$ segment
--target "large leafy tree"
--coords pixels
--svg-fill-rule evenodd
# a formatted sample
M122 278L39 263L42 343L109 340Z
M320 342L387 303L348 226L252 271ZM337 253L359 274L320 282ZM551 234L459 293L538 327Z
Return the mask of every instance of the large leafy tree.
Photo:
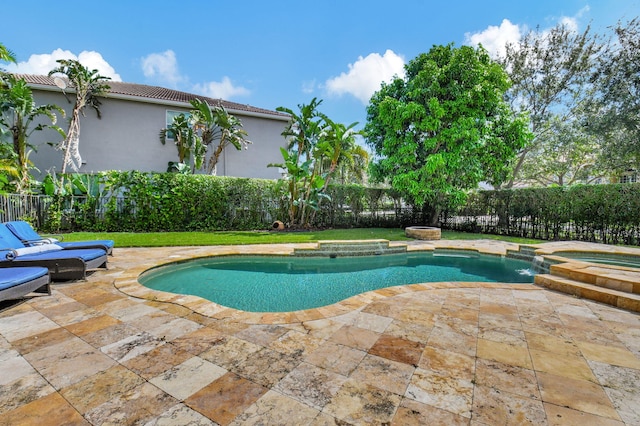
M552 139L548 133L554 130L551 120L570 121L583 119L584 102L592 96L590 77L599 54L603 46L598 36L592 34L588 26L581 34L564 24L559 24L550 30L541 30L537 28L529 32L518 42L506 45L506 54L499 61L507 71L513 84L506 94L514 111L528 114L534 139L519 152L518 159L514 164L512 178L505 185L510 188L521 175L521 170L526 162L536 163L540 161L538 154L549 150L541 144Z
M81 166L82 162L79 150L80 132L80 114L84 115L85 107L91 107L96 111L98 118L101 118L100 109L101 103L99 98L109 92L110 87L106 82L111 78L100 75L97 69L90 70L86 67L76 60L58 60L59 66L49 72L49 76L57 74L65 76L68 81L69 88L75 90L75 103L70 117L69 126L66 137L57 147L64 152L61 171L64 175L68 166L77 171Z
M65 134L61 128L55 125L57 118L56 111L64 116L64 111L56 105L51 104L36 106L32 92L24 79L19 79L12 75L6 75L5 80L6 86L0 88L0 128L8 129L8 134L10 134L17 179L16 190L20 192L28 187L30 179L30 170L33 166L28 156L34 147L28 143L29 136L35 131L39 131L49 128L56 130L64 140ZM46 117L50 124L38 121L40 117Z
M589 129L603 140L603 161L609 169L620 171L628 169L638 170L640 166L640 18L636 18L626 23L619 22L614 29L615 37L607 50L601 57L594 78L597 90L597 95L594 99L595 110L589 122Z
M367 110L366 137L376 156L371 168L372 178L378 181L386 181L417 207L422 207L426 223L435 224L442 209L464 203L467 191L476 188L482 180L501 183L508 177L509 164L519 150L526 146L530 138L526 120L514 114L503 98L509 86L509 79L503 68L491 59L485 49L466 46L458 48L451 45L435 46L427 53L421 54L406 65L406 75L382 86L373 96Z
M530 155L537 160L524 162L521 172L521 180L525 182L543 186L555 185L560 186L571 185L577 183L590 183L603 176L600 166L600 145L596 137L584 131L584 127L582 123L575 120L571 121L563 121L557 116L548 123L549 129L541 134L541 139Z

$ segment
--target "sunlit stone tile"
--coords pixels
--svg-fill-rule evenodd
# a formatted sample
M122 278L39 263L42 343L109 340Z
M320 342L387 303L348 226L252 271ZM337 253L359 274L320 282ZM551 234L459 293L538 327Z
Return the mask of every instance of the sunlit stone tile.
M302 363L281 380L273 389L291 397L320 411L328 403L342 385L348 378L330 371L307 363Z
M193 357L158 376L148 381L179 400L183 400L224 375L228 372L221 367L215 365L199 357Z
M473 406L473 416L474 420L482 424L495 425L499 424L530 425L540 425L546 423L546 414L541 401L516 395L512 393L502 392L494 388L483 386L476 386L474 393Z
M471 418L471 412L474 386L470 380L439 372L417 368L408 386L405 396L422 403L431 405L451 412L467 418Z

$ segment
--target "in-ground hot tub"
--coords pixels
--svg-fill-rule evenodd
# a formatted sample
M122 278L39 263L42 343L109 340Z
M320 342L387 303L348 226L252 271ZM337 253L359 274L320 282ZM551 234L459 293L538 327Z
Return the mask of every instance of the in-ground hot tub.
M408 237L423 240L441 240L441 229L436 227L422 226L411 226L406 228L405 229L405 235Z

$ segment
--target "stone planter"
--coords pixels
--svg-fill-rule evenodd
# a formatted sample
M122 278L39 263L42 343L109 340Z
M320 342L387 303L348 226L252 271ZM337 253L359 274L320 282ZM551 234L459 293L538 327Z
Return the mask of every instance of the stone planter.
M420 226L412 226L405 228L405 235L408 237L417 239L422 240L441 240L441 229L436 227Z

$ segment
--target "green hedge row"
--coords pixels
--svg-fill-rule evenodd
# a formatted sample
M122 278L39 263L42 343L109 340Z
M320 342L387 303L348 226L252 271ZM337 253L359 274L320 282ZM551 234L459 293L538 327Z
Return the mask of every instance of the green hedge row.
M43 212L40 217L29 218L45 231L200 231L269 229L275 220L287 221L287 195L280 181L167 173L107 172L93 177L94 182L86 185L91 188L85 195L45 197L36 210L32 205L24 210ZM460 210L447 212L441 217L442 228L553 240L578 240L640 245L640 184L613 184L564 187L532 188L478 192L470 195L466 206ZM313 225L319 227L399 227L424 223L420 211L404 204L399 194L390 189L368 188L358 185L331 185L328 191L330 199L324 201L314 217ZM22 197L13 203L22 203Z
M572 239L610 243L638 244L640 233L640 184L610 184L606 185L579 185L568 187L531 188L491 191L481 191L471 196L466 206L459 211L452 213L445 219L446 226L451 228L552 240L565 239ZM460 221L459 217L464 217L465 221Z
M88 185L94 189L84 194L53 196L48 208L46 217L38 221L43 230L131 231L202 231L268 229L275 220L287 221L288 215L287 195L281 182L271 180L162 173L123 172L111 171L94 176L94 182ZM368 188L357 185L332 185L327 192L331 201L325 201L315 216L314 225L321 227L386 226L397 226L400 215L393 206L400 206L398 195L389 190Z

